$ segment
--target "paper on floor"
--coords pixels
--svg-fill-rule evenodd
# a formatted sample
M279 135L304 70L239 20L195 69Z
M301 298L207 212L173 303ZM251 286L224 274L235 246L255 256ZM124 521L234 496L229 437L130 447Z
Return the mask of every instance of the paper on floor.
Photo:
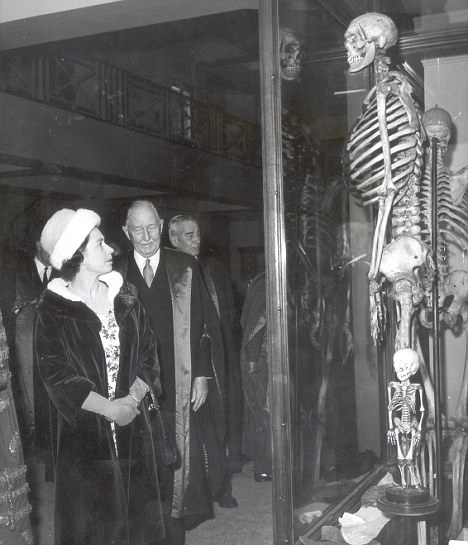
M345 541L351 545L366 545L379 534L381 530L391 519L375 507L361 507L355 514L345 513L338 519L341 526L341 532Z

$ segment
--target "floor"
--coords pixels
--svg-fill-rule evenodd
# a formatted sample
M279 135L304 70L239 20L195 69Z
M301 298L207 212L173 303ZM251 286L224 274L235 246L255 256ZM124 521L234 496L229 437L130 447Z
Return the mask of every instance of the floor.
M237 499L239 507L230 509L224 509L215 504L215 518L207 521L187 533L186 545L272 545L273 541L272 532L272 487L271 482L258 483L253 480L253 462L244 463L242 473L236 473L233 477L233 496ZM52 502L52 483L45 483L39 489L35 521L38 532L36 538L36 545L53 545Z
M222 509L215 503L215 518L205 522L187 534L186 545L272 545L273 541L272 522L272 487L271 482L258 483L253 480L253 461L244 465L242 473L233 474L233 496L237 499L239 507L231 509Z

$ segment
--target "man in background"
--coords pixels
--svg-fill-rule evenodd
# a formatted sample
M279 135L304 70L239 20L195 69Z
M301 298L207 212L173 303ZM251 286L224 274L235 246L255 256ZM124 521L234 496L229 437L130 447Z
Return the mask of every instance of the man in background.
M200 264L205 282L218 317L223 337L225 368L225 390L226 440L225 444L226 464L226 478L216 499L221 507L228 508L237 507L237 501L232 495L232 488L231 481L233 473L240 470L241 435L242 417L242 400L239 365L239 355L235 344L233 332L233 323L234 307L231 281L226 272L219 261L212 258L200 257L201 238L199 226L195 218L189 215L176 215L170 221L168 227L169 240L175 249L196 257Z
M15 300L13 308L15 319L14 335L15 343L12 383L16 397L19 425L26 463L34 462L51 463L49 410L48 397L37 370L35 362L33 341L36 315L36 306L42 293L51 277L57 276L49 262L49 257L37 239L35 243L35 256L25 255L20 256L17 267Z
M224 477L224 368L221 332L196 260L192 257L161 246L162 217L150 201L136 201L129 206L123 231L132 244L133 249L116 257L113 266L137 288L140 300L147 311L156 338L161 372L162 394L160 401L161 413L168 429L174 434L180 457L179 461L169 467L161 464L160 491L168 536L164 545L184 545L185 531L213 514L212 498L217 494Z

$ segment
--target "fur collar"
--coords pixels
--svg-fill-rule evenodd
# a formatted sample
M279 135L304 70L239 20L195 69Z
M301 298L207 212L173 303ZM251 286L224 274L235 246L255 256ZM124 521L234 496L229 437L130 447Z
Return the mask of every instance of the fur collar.
M93 311L87 307L83 300L74 292L70 288L70 283L61 278L57 278L49 282L47 287L42 296L39 306L39 312L54 315L60 317L73 319L81 321L95 321L99 322L99 319ZM113 301L116 320L119 325L124 321L126 317L132 310L138 297L136 288L131 284L125 281L120 273L113 271L112 272L102 276L98 279L107 285L109 301Z
M70 287L70 282L65 281L63 278L57 278L48 283L47 288L51 291L62 297L71 301L79 301L84 302ZM99 277L99 281L103 282L108 288L107 294L110 302L112 302L119 291L123 283L123 278L121 274L115 271L113 271Z

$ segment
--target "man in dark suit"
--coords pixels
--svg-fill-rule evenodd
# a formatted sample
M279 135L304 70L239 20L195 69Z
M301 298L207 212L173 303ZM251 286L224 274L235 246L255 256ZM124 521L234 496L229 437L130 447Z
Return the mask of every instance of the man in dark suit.
M223 337L225 369L225 390L226 440L225 444L226 462L226 476L222 487L216 499L221 507L229 508L237 506L237 501L232 495L231 477L234 472L239 471L241 446L242 418L242 394L240 381L239 354L234 338L233 329L234 306L231 281L221 263L215 259L206 257L200 258L201 236L199 226L194 217L187 215L176 215L170 221L168 227L169 239L175 249L196 257L201 266L205 282L218 317Z
M174 465L161 467L160 488L168 534L165 545L182 545L185 541L185 530L213 513L212 500L221 485L224 475L224 369L221 333L197 262L194 258L161 246L162 219L153 204L148 201L135 201L129 208L123 230L133 246L133 250L115 257L114 268L136 286L141 301L147 312L156 337L161 370L162 394L160 402L162 416L175 437L181 459Z
M39 376L35 363L33 342L37 303L50 278L55 276L47 254L42 248L38 240L35 244L36 254L32 257L25 254L19 257L16 278L16 290L13 311L15 318L15 352L12 382L16 398L19 424L26 462L31 460L43 462L50 462L50 434L48 397Z

